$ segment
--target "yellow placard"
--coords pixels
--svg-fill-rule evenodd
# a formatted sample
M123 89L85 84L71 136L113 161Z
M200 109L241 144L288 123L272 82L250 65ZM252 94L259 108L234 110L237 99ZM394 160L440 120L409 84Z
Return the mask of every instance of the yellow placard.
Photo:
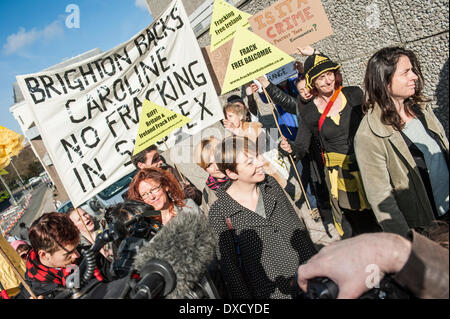
M173 131L183 126L192 120L189 118L154 103L148 100L144 100L141 113L138 130L133 155L137 154L151 145L169 135Z
M226 73L221 94L223 94L243 85L257 78L289 63L295 60L287 54L263 39L252 32L244 28L238 28L235 35Z
M240 10L229 4L223 0L215 0L213 8L210 30L211 40L210 51L212 52L216 49L232 39L235 33L237 27L242 27L247 28L250 26L248 20L251 16L251 15Z
M6 175L9 173L4 169L0 169L0 175Z

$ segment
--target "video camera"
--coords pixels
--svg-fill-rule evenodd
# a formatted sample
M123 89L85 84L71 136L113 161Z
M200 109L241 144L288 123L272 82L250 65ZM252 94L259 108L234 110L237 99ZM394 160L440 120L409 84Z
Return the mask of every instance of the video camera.
M101 233L97 235L94 244L88 249L82 251L83 258L76 272L71 274L66 281L66 289L62 289L60 293L54 297L58 299L73 298L92 298L93 294L98 296L98 287L112 286L108 290L113 286L115 291L124 290L133 281L129 278L136 253L143 246L146 241L150 241L162 227L160 215L160 212L153 209L153 207L142 202L131 200L126 201L109 208L105 214L105 219L107 223L107 228ZM96 260L102 248L112 242L115 257L110 266L109 273L110 277L115 278L114 283L103 283L92 279L96 266ZM119 292L116 297L119 298L122 293Z
M216 243L215 236L208 223L207 217L202 212L184 212L178 215L163 227L158 219L159 213L150 206L140 202L129 201L126 206L128 210L123 207L117 207L105 215L108 223L108 228L96 237L95 244L83 253L84 258L78 268L78 273L71 274L79 280L78 288L75 280L66 280L66 290L54 298L105 299L140 299L173 298L213 299L221 297L210 275L209 268L215 256ZM97 258L102 247L111 241L117 248L110 270L113 275L109 282L101 282L93 278ZM139 206L145 205L146 210L140 210L137 214L134 205ZM127 215L130 211L134 213Z

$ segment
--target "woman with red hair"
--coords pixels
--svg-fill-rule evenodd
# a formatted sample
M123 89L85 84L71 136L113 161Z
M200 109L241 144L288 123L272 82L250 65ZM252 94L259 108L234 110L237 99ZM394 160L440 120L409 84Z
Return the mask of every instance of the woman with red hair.
M142 201L160 211L163 225L167 224L170 220L178 214L184 211L196 211L200 212L198 205L191 199L186 199L182 187L176 179L170 172L157 168L140 169L131 182L128 194L128 199Z

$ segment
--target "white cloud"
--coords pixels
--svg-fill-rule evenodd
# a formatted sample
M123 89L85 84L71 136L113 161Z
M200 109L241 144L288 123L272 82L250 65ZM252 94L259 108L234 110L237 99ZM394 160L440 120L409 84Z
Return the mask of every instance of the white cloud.
M12 54L17 52L23 48L32 44L37 41L42 40L48 40L63 34L64 33L64 29L61 22L58 19L41 30L34 28L27 32L24 27L20 27L18 32L7 37L6 42L3 46L3 50L6 55Z
M135 5L140 8L145 10L148 11L148 8L146 0L135 0Z

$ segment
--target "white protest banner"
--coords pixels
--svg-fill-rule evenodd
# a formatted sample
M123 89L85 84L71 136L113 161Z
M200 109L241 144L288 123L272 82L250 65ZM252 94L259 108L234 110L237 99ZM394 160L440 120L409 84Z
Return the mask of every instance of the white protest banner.
M134 147L142 104L146 99L188 117L191 121L168 136L165 142L169 147L213 124L223 118L223 112L201 52L181 0L174 0L169 6L152 24L128 41L109 51L60 69L32 74L17 76L18 83L33 113L39 130L51 159L74 206L78 206L134 169L130 160Z

